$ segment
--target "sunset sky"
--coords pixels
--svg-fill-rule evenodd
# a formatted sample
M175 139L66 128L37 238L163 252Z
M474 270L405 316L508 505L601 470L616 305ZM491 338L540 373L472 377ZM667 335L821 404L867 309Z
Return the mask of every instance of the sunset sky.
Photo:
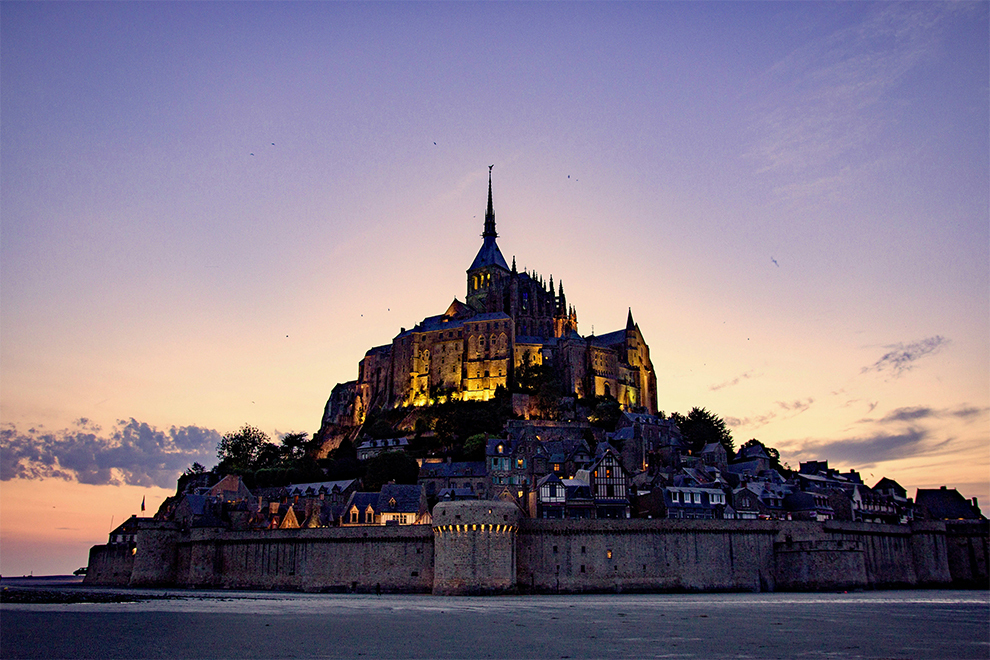
M151 516L192 461L214 464L218 437L249 422L270 433L315 432L333 384L354 379L363 353L466 294L466 270L481 244L490 163L500 249L508 260L562 282L585 335L621 329L629 307L651 348L662 411L704 406L726 419L738 444L755 437L780 450L784 463L815 459L861 471L869 486L886 475L909 490L947 485L990 505L990 95L988 3L319 3L1 3L0 23L0 574L62 574L86 564L88 550L146 500Z

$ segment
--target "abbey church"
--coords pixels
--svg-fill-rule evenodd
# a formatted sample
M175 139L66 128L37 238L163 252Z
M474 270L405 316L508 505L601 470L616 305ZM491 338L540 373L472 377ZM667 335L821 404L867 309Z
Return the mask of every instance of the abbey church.
M411 329L403 328L390 344L371 348L360 362L357 380L335 386L324 414L324 424L355 426L363 422L368 410L426 405L438 394L466 400L489 400L498 387L510 388L515 371L525 364L551 364L561 376L564 390L578 397L611 396L625 409L657 413L656 379L646 343L629 310L625 328L602 335L580 336L576 308L567 304L562 284L546 283L534 273L517 271L514 257L510 267L498 247L490 169L487 207L481 248L467 270L467 289L464 303L455 298L442 314L425 318Z

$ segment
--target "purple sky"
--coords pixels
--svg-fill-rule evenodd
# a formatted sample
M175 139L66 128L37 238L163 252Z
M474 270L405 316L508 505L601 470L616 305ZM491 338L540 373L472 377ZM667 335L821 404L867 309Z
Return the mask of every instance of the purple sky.
M910 489L946 484L990 502L990 288L988 3L443 3L5 3L0 4L0 423L0 573L65 572L85 563L87 549L146 498L155 510L185 464L214 457L216 436L250 422L272 434L316 430L332 385L354 378L363 353L465 295L465 270L479 247L491 163L501 252L563 285L585 335L622 328L630 306L651 348L663 411L704 406L727 419L738 443L758 436L792 465L811 458L862 471L870 485L886 475Z

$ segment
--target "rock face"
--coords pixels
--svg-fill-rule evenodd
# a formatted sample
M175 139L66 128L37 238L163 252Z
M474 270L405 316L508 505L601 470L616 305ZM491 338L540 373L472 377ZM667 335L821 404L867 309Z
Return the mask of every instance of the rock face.
M521 513L516 505L508 502L475 500L437 503L433 513L434 547L434 573L433 594L438 595L471 595L494 594L514 591L516 587L516 537Z

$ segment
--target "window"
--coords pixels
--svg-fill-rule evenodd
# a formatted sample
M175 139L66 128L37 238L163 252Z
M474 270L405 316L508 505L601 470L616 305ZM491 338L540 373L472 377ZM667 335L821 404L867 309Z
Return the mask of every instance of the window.
M524 458L517 458L516 465L517 469L525 469L526 467L526 459Z

